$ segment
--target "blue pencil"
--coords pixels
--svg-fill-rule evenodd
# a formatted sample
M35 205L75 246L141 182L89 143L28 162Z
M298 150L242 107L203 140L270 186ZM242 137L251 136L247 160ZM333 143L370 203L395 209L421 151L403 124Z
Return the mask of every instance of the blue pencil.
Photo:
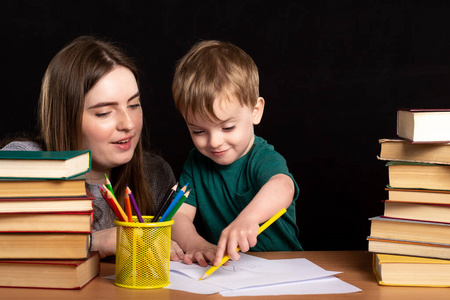
M176 205L186 191L187 187L189 184L188 182L176 195L167 209L164 213L159 220L159 222L163 222L165 221L167 217Z

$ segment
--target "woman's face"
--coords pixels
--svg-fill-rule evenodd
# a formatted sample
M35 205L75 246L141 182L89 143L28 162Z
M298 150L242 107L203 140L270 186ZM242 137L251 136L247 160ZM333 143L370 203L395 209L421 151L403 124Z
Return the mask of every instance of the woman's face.
M86 94L82 122L82 129L83 147L92 151L92 170L106 173L113 168L129 162L131 159L140 137L143 121L143 117L140 99L140 94L135 77L129 69L121 66L117 66L109 73L102 77L94 87Z

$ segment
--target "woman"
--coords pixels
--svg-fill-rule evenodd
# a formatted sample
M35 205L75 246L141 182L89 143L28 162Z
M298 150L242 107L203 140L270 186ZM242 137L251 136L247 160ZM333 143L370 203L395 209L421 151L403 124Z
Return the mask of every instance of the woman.
M143 214L150 215L159 208L167 191L175 184L173 171L164 159L156 155L143 151L141 135L143 124L143 116L138 81L138 71L132 60L122 51L110 43L88 36L83 36L76 39L56 54L48 66L42 82L38 115L40 135L36 141L15 141L5 146L2 150L30 150L61 151L81 149L90 149L92 154L91 171L86 174L86 187L95 196L94 205L94 226L92 250L98 250L102 258L116 253L116 230L113 222L115 216L98 190L98 185L105 183L105 173L112 182L116 198L123 204L126 184L130 187ZM182 250L173 242L171 258L177 260L182 257Z

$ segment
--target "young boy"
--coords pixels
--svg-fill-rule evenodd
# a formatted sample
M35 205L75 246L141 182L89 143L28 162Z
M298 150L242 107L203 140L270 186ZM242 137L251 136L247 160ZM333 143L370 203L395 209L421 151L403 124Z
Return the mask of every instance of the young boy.
M218 265L225 254L229 255L231 260L240 259L235 247L239 246L242 252L251 251L303 250L297 238L298 230L296 224L295 201L298 196L298 187L293 177L288 170L285 159L261 138L254 135L254 126L260 123L263 113L265 102L259 95L259 78L257 68L250 56L239 48L229 43L217 41L203 41L195 45L177 64L172 88L175 104L185 120L195 147L190 153L180 177L180 186L188 183L191 190L189 197L174 216L175 222L172 229L172 236L185 252L183 259L186 264L196 262L203 266L209 264ZM259 226L283 208L287 208L287 212L257 237Z

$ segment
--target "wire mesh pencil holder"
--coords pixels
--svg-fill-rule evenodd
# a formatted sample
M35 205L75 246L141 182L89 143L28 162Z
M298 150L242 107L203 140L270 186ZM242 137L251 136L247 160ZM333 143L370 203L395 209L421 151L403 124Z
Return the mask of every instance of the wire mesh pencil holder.
M171 226L174 222L173 220L162 222L152 223L153 216L143 216L144 223L140 223L135 216L132 222L124 222L116 220L114 222L117 226L116 264L115 267L115 285L122 287L137 289L148 289L161 288L169 285L170 257L171 235Z

